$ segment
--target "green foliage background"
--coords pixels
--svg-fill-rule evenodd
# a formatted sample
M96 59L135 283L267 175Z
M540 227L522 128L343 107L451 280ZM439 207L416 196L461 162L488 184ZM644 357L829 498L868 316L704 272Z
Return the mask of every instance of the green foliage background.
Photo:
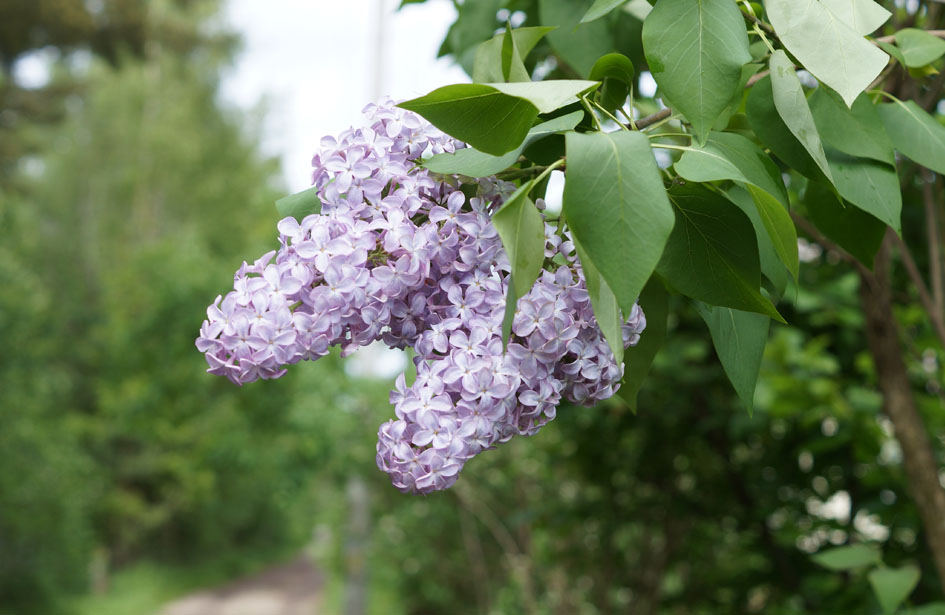
M666 342L640 395L636 415L619 399L594 409L561 407L557 419L534 438L516 440L471 462L454 490L422 498L398 494L373 464L376 425L390 414L385 383L352 383L335 357L295 369L291 378L239 388L209 375L192 343L207 303L225 287L240 261L274 247L274 200L282 196L274 162L259 155L254 118L223 108L217 100L217 81L232 40L201 27L218 9L217 2L105 3L119 27L103 30L69 10L42 13L78 17L72 24L34 15L28 3L19 19L46 26L45 39L23 42L17 29L0 28L2 114L0 158L0 427L0 614L97 612L96 605L76 598L91 591L89 565L105 556L119 592L123 574L148 577L134 593L172 571L215 562L222 570L178 583L173 590L237 573L309 544L314 527L325 531L311 546L327 576L325 608L340 610L351 563L344 550L349 520L345 486L354 475L368 484L371 525L366 562L372 613L879 613L865 574L831 572L809 558L819 548L856 541L877 544L890 566L916 562L925 575L909 601L918 605L942 599L876 384L856 297L856 275L824 254L801 266L799 282L778 306L791 327L773 323L750 418L727 381L697 311L675 298ZM942 356L905 275L896 271L897 319L912 344L906 357L918 402L942 463L945 427ZM568 64L586 73L599 55L616 48L643 67L639 20L622 10L578 29L562 27L537 44L526 68L558 54L552 76L572 77ZM499 29L497 9L522 10L532 26L540 9L553 20L577 22L591 2L466 0L443 48L473 71L475 47ZM38 44L91 49L100 56L86 72L62 67L42 93L20 90L7 76L16 55ZM820 506L841 490L849 496L851 514L831 519ZM906 207L903 228L921 246L919 213ZM905 185L904 202L920 199L915 182Z

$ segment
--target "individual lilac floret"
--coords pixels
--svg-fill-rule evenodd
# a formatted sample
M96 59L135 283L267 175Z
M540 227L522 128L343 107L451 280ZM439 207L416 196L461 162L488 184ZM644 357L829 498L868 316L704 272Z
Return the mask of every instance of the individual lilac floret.
M590 406L613 395L623 374L595 321L582 272L567 230L546 225L545 269L528 294L518 300L507 349L500 339L511 267L490 217L516 186L493 178L463 186L459 177L433 175L416 163L421 157L465 147L419 118L388 103L364 108L371 125L322 140L322 148L313 158L313 182L322 201L322 214L279 221L280 249L238 269L232 290L209 307L196 344L206 356L210 371L239 384L284 375L286 366L326 355L330 346L341 346L343 356L378 339L394 348L413 348L417 377L409 387L401 374L391 395L396 417L379 427L376 463L402 491L424 493L451 487L468 459L516 435L532 435L554 417L561 398ZM623 327L624 345L634 345L645 327L645 316L636 304Z

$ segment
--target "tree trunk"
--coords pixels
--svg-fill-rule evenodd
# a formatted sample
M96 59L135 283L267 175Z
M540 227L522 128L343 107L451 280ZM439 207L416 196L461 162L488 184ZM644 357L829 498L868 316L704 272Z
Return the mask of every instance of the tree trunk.
M866 333L884 403L884 408L894 427L896 437L901 447L909 489L918 509L924 527L927 543L932 553L942 587L945 592L945 491L939 481L938 470L927 430L918 412L905 365L892 306L889 272L889 242L887 238L876 258L875 273L871 275L861 274L859 295L865 318Z

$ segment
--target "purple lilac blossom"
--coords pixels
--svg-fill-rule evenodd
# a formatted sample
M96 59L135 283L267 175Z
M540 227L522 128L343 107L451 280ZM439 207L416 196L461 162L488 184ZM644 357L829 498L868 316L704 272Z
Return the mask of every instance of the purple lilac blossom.
M546 224L546 267L528 294L518 300L506 351L501 336L510 266L490 217L516 186L495 178L475 179L434 175L416 163L421 157L466 147L415 115L397 108L389 101L363 110L371 125L323 139L313 159L313 183L318 189L323 211L299 221L288 217L278 223L280 248L237 270L232 291L209 306L196 346L207 358L210 373L224 376L237 384L283 376L288 365L325 356L331 346L341 346L342 357L379 339L391 347L414 349L417 377L409 387L401 374L390 396L396 418L380 425L376 462L402 492L426 493L450 487L468 459L517 435L532 435L553 418L561 398L589 406L613 396L623 374L595 321L583 275L568 231ZM636 304L623 327L624 344L635 345L647 321ZM474 182L477 195L468 199L460 184Z

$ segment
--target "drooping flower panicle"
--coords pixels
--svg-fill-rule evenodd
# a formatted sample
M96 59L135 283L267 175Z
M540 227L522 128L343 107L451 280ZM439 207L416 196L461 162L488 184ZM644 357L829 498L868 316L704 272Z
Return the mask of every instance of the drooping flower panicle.
M379 339L392 348L414 349L417 377L409 387L401 374L390 397L397 417L380 426L376 462L402 491L425 493L452 486L466 460L516 435L532 435L553 418L561 398L588 406L612 396L623 375L595 320L581 269L566 227L560 233L546 223L546 269L517 305L508 346L504 351L501 333L511 266L490 217L516 186L494 178L472 180L432 174L416 163L423 156L465 147L418 117L387 103L364 108L371 126L346 131L337 140L326 136L313 160L313 181L322 202L322 214L279 221L280 248L237 270L233 290L210 305L196 345L207 357L209 372L225 376L237 384L283 376L288 365L325 356L331 346L341 346L343 356ZM646 319L635 305L623 328L624 345L636 344Z

